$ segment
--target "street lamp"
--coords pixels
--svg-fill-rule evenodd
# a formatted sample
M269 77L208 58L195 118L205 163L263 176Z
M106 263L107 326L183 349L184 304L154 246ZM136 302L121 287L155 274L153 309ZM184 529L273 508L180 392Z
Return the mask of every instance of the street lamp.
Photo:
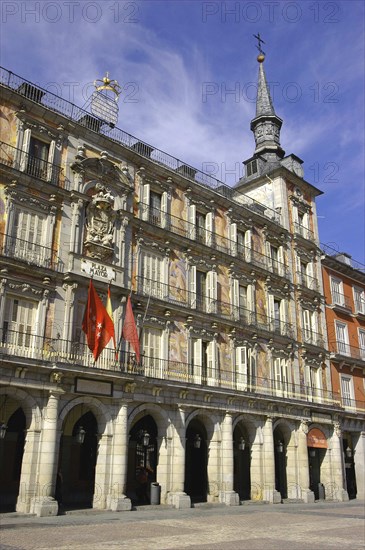
M81 426L80 425L75 435L75 439L76 443L80 444L80 445L84 443L85 436L86 432L84 428Z
M245 442L244 438L242 437L240 437L239 444L238 443L238 448L240 451L244 451L246 443Z
M196 434L194 440L194 448L199 449L201 446L201 438L199 434Z

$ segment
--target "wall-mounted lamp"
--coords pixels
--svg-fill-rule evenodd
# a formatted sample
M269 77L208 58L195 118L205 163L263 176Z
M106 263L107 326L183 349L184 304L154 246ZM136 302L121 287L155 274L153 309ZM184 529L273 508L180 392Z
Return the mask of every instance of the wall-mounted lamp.
M309 448L309 456L313 458L314 456L315 458L316 454L315 448Z
M144 431L142 438L143 445L144 447L148 447L150 439L150 434L146 431Z
M194 448L199 449L201 446L201 438L199 434L196 434L194 438Z
M75 439L76 443L80 444L80 445L84 443L86 431L85 430L82 426L79 426L79 427L75 435Z
M6 422L1 422L0 425L0 439L4 439L6 434L7 428L8 426L4 423Z
M353 453L352 454L352 449L348 446L345 451L346 455L346 457L351 458Z
M278 441L277 444L276 448L278 453L283 453L284 447L283 443L282 441Z
M239 443L238 444L238 448L240 451L244 451L246 443L243 437L240 437Z

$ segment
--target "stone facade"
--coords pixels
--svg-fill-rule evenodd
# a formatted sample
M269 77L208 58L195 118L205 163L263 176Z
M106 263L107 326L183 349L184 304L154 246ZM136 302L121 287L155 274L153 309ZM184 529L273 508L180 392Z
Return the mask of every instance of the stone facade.
M249 499L274 503L289 499L311 502L319 498L348 499L340 428L345 408L332 391L324 309L315 199L321 192L303 179L298 156L285 154L280 145L281 120L274 113L271 101L260 107L260 98L269 98L262 61L259 73L260 96L253 125L257 146L254 157L246 162L247 176L232 188L115 128L105 127L102 122L14 75L2 74L4 134L7 138L1 147L1 293L0 297L1 419L7 435L0 442L5 464L2 470L3 503L10 509L42 515L56 515L60 506L129 510L134 502L150 502L159 483L162 501L183 509L198 501L221 502L232 506ZM117 342L121 333L127 295L131 294L143 354L139 363L125 341L119 342L118 357L110 343L95 364L81 328L90 276L104 302L110 284ZM353 429L360 434L364 429L364 410L360 403ZM270 171L259 168L270 161Z

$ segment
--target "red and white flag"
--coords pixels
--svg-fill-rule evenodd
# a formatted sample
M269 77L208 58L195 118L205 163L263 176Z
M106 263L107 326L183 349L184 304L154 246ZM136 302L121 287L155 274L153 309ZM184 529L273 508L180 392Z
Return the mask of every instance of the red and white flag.
M82 328L86 335L88 347L93 354L95 361L97 361L97 359L112 337L114 333L114 324L93 285L92 280L90 280L87 303L83 320Z
M129 342L135 353L138 364L140 361L140 347L138 333L133 312L132 307L130 296L128 296L126 307L126 313L123 326L122 336L125 340Z

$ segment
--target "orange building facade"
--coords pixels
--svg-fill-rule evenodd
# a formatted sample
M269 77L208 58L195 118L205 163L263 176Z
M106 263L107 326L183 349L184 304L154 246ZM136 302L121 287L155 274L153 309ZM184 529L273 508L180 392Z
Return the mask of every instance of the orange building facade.
M323 288L324 292L327 331L333 394L338 400L343 410L342 429L342 438L344 462L349 498L355 498L359 490L363 491L364 483L364 462L365 433L358 430L359 418L363 416L365 405L365 266L356 263L346 254L335 254L325 254L322 260Z

